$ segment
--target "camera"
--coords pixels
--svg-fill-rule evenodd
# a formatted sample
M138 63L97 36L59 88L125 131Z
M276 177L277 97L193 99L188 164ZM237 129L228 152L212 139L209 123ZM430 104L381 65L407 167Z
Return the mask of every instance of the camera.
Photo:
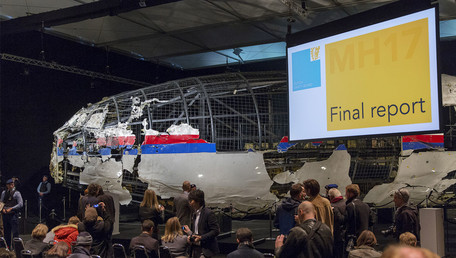
M388 227L388 229L382 230L381 232L385 237L389 237L388 236L393 234L394 232L395 234L396 229L394 225L390 225L392 226Z
M192 241L192 243L195 242L196 237L193 235L191 235L189 239L191 243Z

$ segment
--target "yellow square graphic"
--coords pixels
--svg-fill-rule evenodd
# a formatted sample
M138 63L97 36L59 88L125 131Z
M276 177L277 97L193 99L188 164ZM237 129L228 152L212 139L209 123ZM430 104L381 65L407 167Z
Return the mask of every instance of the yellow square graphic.
M350 129L410 124L431 122L429 45L428 20L427 18L328 44L325 46L327 106L327 131Z

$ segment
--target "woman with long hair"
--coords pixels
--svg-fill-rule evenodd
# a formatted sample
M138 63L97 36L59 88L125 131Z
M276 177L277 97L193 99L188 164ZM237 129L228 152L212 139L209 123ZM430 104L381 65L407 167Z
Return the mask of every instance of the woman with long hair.
M172 217L166 222L165 229L165 233L162 238L162 244L168 248L173 258L174 257L180 258L183 257L187 257L187 246L188 248L187 236L184 236L181 225L177 217Z
M159 240L158 235L158 224L159 224L163 223L163 219L161 215L161 211L164 211L164 207L159 204L158 201L157 197L155 193L152 189L147 189L144 194L143 200L140 205L139 211L139 215L141 222L142 222L147 219L151 220L153 221L155 226L154 229L152 237L158 240Z

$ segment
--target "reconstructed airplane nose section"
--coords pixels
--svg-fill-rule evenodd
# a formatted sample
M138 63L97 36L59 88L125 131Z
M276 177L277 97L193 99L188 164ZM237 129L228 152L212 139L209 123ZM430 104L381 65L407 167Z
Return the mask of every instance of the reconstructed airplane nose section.
M207 203L221 205L263 206L277 199L269 190L273 182L265 167L262 151L274 148L274 143L278 143L283 136L287 134L286 74L282 72L269 72L267 73L234 73L179 80L156 85L106 98L79 111L63 126L55 132L55 146L51 163L51 170L56 182L63 182L66 186L77 189L83 184L97 183L120 196L121 203L126 204L135 198L139 200L147 187L151 188L163 197L172 197L181 191L182 182L188 180L205 191Z

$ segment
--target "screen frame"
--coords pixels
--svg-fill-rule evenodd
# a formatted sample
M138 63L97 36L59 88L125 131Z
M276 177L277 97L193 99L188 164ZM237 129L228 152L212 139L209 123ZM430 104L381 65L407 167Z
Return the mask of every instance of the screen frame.
M440 59L439 56L439 8L438 4L432 4L428 1L424 0L404 0L389 4L338 20L295 33L287 35L286 57L287 72L290 73L289 62L288 49L300 45L334 36L340 34L369 26L426 10L434 9L435 21L436 70L437 74L437 93L438 105L437 109L438 115L438 129L434 130L406 131L387 133L376 133L359 135L341 136L332 136L321 138L295 139L291 139L290 96L290 87L289 76L287 76L287 93L288 115L289 124L288 129L289 142L302 142L332 140L343 140L361 138L372 138L422 134L443 133L443 116Z

